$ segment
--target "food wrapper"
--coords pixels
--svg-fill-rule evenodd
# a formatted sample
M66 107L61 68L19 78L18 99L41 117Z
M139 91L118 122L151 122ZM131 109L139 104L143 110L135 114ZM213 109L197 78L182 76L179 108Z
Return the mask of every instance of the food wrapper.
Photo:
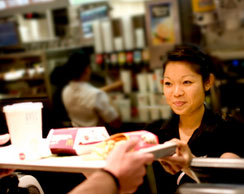
M87 160L105 160L114 147L129 140L130 139L135 138L139 139L139 141L133 150L139 150L150 147L155 146L159 144L158 137L154 134L150 132L144 130L141 130L137 131L127 132L115 134L110 137L102 142L96 144L92 151L89 155L84 158Z
M63 154L78 155L90 153L93 149L96 143L103 141L109 138L109 135L105 127L81 127L83 128L77 127L79 128L71 128L51 129L50 131L47 138L49 142L49 147L52 153L55 154Z
M114 147L133 138L137 138L139 141L133 150L138 150L156 145L158 144L158 137L154 134L150 132L143 130L128 132L120 133L109 136L109 135L105 127L89 127L85 128L69 128L55 129L51 129L48 135L49 145L50 150L53 154L74 155L85 155L84 158L86 160L105 160Z

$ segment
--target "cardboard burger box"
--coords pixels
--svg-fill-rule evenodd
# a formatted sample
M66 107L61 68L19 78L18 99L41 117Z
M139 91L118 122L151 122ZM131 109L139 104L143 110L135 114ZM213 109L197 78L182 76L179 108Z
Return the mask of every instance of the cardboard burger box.
M158 137L154 134L144 130L140 130L136 131L120 133L109 136L109 135L105 127L83 127L81 128L71 128L51 129L48 135L49 145L50 150L54 154L64 154L77 155L88 154L95 151L97 152L101 152L101 154L108 154L112 149L115 146L121 142L125 142L131 138L138 138L138 144L136 145L134 150L141 150L139 149L150 147L158 144Z
M109 135L105 127L83 127L81 128L77 127L73 127L71 128L51 129L49 133L47 138L49 141L49 147L52 153L55 154L63 154L78 155L90 153L93 149L95 145L96 144L109 138Z

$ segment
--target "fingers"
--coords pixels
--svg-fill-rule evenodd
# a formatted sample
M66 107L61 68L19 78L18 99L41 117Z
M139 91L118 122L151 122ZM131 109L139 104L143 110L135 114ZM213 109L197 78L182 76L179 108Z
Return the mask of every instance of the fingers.
M175 142L177 145L176 152L174 155L166 157L159 159L160 162L164 168L168 173L174 174L185 168L188 168L190 163L193 156L187 144L187 143L184 142L179 140L175 138L169 141L170 142Z
M139 140L133 139L131 139L129 140L124 143L120 144L116 146L115 147L111 152L111 154L124 154L124 153L129 151L133 149L136 145L138 141Z
M165 161L161 161L163 162L160 162L163 167L165 170L167 172L173 175L177 173L179 170L180 172L180 168L177 167L173 165L169 162Z
M174 138L164 143L172 143L172 142L177 144L177 146L183 146L188 145L186 143L176 138Z
M174 138L168 141L164 142L165 144L168 143L176 143L177 144L180 140L176 138Z
M147 164L151 164L154 160L154 155L151 153L145 153L144 156L144 162Z
M140 171L142 171L146 172L145 166L151 164L154 160L154 155L151 153L143 153L139 151L132 151L127 153L127 157L126 158L130 160L130 164L137 165L137 168L140 168Z
M145 165L150 164L154 161L154 155L151 153L147 153L139 151L135 151L137 152L131 152L132 156L136 156L137 157L136 160L141 162Z
M134 139L129 139L128 142L125 143L125 151L128 152L134 149L137 144L139 140L140 139L136 139L132 138Z
M177 156L175 153L173 156L165 157L166 158L161 158L160 161L164 161L163 162L165 161L170 162L177 164L181 164L185 163L185 158L183 157Z
M174 138L170 140L164 143L166 143L173 142L177 144L180 142L183 142L176 138Z
M10 138L9 134L2 134L4 135L0 135L0 145L4 144L8 142Z
M0 172L0 176L1 178L7 176L15 171L12 169L1 169Z

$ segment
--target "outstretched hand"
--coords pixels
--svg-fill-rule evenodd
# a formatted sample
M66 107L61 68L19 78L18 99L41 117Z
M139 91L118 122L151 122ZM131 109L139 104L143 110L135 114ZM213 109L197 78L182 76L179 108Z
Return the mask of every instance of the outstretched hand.
M2 134L4 135L0 135L0 145L2 145L8 142L10 138L9 134Z
M187 171L189 168L189 166L193 157L194 157L190 149L186 143L175 138L167 142L175 142L177 145L176 152L174 155L166 157L159 159L159 160L161 164L165 170L166 171L171 174L175 174L182 170L183 171Z
M10 138L9 134L3 134L5 135L0 135L0 145L2 145L8 142ZM14 170L10 169L0 169L0 177L3 177L8 175L12 173Z
M154 159L154 158L153 154L148 153L144 153L138 152L133 150L136 145L138 141L133 139L131 139L127 142L122 144L115 147L115 148L110 154L107 159L107 164L105 168L107 170L111 172L119 179L120 187L120 193L132 193L136 191L139 185L143 183L143 177L144 177L146 173L146 168L144 167L148 164L151 164Z

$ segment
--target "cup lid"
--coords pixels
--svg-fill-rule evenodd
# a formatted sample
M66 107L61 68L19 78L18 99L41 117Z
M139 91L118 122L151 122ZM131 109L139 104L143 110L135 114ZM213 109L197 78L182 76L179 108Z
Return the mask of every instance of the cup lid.
M3 108L3 112L14 112L18 111L29 110L43 108L43 104L40 102L25 102L21 103L17 103L9 105L4 106Z

